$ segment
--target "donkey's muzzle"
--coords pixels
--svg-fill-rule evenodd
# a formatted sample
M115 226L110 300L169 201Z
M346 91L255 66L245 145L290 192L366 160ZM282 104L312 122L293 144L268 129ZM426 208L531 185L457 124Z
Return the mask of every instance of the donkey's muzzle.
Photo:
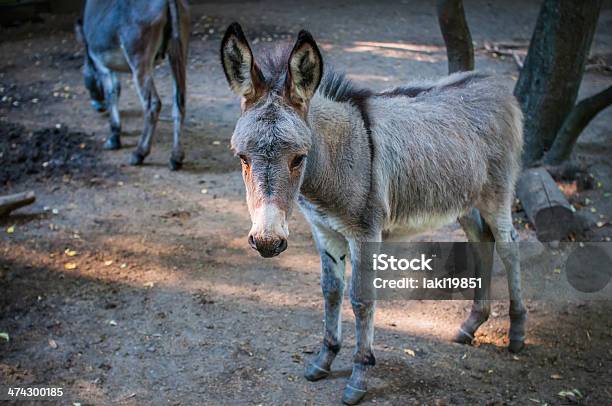
M258 251L261 256L267 258L276 256L285 251L288 245L286 238L258 238L252 235L249 235L248 240L250 246L254 249Z

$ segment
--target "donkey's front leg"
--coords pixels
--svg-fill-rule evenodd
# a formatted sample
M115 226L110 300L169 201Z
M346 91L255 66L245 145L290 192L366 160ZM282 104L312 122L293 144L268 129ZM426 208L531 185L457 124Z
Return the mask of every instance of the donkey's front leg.
M317 357L306 367L305 378L311 381L315 381L327 377L330 371L332 363L340 349L342 339L341 310L345 286L344 274L347 249L347 242L343 236L332 230L317 227L313 227L313 233L321 259L321 286L325 301L324 334L322 347Z
M352 271L350 297L352 306L356 321L355 333L356 339L356 347L354 355L352 373L344 391L343 402L350 405L356 404L365 396L367 388L366 378L368 370L375 365L375 359L372 348L374 329L375 297L375 292L372 280L371 269L367 269L368 263L361 260L366 241L349 241L351 256ZM378 236L374 241L381 241Z

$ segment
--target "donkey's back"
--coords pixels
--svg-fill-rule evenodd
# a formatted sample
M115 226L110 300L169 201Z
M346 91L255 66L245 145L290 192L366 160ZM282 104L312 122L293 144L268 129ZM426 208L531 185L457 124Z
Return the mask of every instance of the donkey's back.
M499 78L476 72L454 74L437 82L399 88L379 94L369 99L368 109L375 152L374 170L378 178L378 194L387 207L387 226L392 229L395 225L406 224L416 232L452 221L474 207L492 211L511 195L520 164L522 140L522 115L515 98Z

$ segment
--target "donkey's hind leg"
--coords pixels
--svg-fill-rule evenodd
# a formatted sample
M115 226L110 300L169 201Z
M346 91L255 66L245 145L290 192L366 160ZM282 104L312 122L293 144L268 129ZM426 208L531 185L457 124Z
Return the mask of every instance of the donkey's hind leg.
M496 241L496 249L504 264L506 270L510 297L510 304L509 315L510 319L509 342L509 350L512 352L519 352L524 348L525 332L527 317L527 312L523 302L521 290L520 256L519 257L518 235L512 224L511 209L509 201L498 212L489 214L483 213L485 219L489 224Z
M132 154L130 160L130 165L140 165L149 154L151 149L152 139L154 135L162 105L154 84L153 75L154 64L158 42L154 39L162 37L163 24L159 23L151 25L146 30L139 30L126 34L122 41L125 56L132 71L133 77L144 112L144 128L136 149Z
M138 64L134 72L134 78L136 85L142 104L144 112L144 128L136 149L132 154L130 160L130 165L140 165L150 153L153 136L154 135L162 105L153 81L152 68L146 64Z
M186 80L187 46L189 39L189 31L181 27L180 40L174 39L173 40L169 50L169 61L172 73L174 89L173 90L173 119L174 123L173 130L173 144L171 156L169 164L171 170L177 170L182 168L184 157L184 153L181 142L181 138L185 114Z
M101 80L103 87L106 101L110 115L110 120L111 134L107 139L103 147L104 149L111 150L115 150L121 148L121 142L120 138L121 128L120 115L118 106L118 102L120 94L120 82L116 74L105 67L102 67L98 69L101 75Z
M491 277L494 253L494 238L490 228L481 217L478 209L473 209L470 213L458 219L470 242L478 243L475 247L476 261L474 270L475 272L475 277L481 279L481 288L475 290L473 304L469 317L464 321L453 339L454 342L465 344L469 344L473 341L475 333L480 326L489 318L490 312L490 289Z
M346 238L334 231L323 227L313 226L313 234L321 259L321 286L325 301L324 312L324 335L322 347L316 359L310 362L306 369L304 376L307 380L314 381L327 377L330 371L332 363L340 350L342 339L341 310L345 285L345 265L348 248Z

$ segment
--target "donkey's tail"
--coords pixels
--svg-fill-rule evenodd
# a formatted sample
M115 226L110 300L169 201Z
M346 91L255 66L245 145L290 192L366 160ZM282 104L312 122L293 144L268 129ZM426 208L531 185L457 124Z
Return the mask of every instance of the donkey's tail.
M185 83L185 72L187 53L187 43L188 37L183 39L183 34L181 24L182 12L188 12L188 6L181 0L168 0L168 6L170 18L170 38L168 50L171 64L184 68L180 69L176 69L175 74L180 75L175 79L180 83ZM187 34L189 29L187 28Z

